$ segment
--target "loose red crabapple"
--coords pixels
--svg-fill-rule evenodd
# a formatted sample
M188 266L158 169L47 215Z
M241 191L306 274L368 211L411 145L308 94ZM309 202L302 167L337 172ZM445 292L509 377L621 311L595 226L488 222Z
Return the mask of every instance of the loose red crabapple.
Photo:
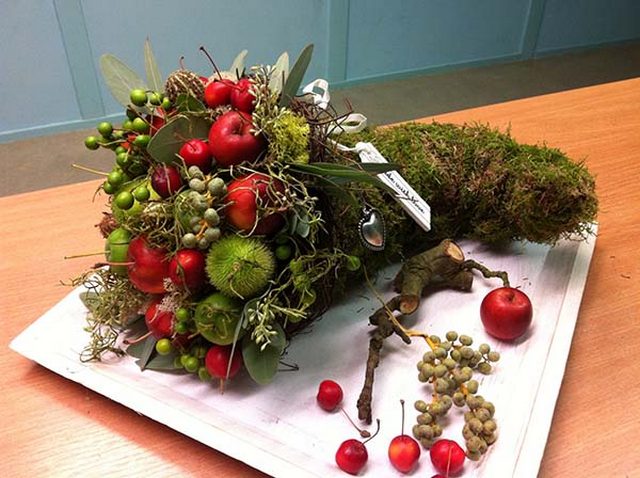
M325 410L331 412L335 410L340 404L343 398L343 391L339 384L331 380L325 380L320 383L317 395L317 401L320 407Z

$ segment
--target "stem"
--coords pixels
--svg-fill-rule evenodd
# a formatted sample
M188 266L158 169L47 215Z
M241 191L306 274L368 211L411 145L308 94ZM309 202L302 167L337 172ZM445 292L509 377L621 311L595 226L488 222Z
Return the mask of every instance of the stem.
M209 60L212 65L213 68L218 75L221 81L223 79L222 75L217 66L213 60L212 56L209 53L202 44L199 48L206 56Z
M108 173L80 165L74 163L73 165L72 163L72 167L83 171L92 173L97 175L108 176L109 173Z
M370 438L371 436L370 432L366 430L359 428L353 421L344 409L345 408L340 408L341 412L345 415L348 420L352 425L359 433L362 438Z
M125 339L123 342L127 345L133 345L138 343L144 340L150 336L151 336L151 332L150 331L137 338L132 340Z
M481 264L474 260L467 260L463 262L462 267L467 270L473 269L477 270L486 278L500 278L503 282L504 287L510 287L508 276L507 272L503 271L494 271Z
M87 253L74 255L66 256L62 257L66 260L67 259L72 259L99 255L103 255L106 253L103 251L98 251L100 252Z

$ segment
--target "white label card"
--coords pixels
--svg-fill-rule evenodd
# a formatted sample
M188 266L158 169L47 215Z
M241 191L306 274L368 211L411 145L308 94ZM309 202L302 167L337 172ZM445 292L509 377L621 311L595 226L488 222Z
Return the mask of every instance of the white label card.
M423 229L428 232L431 229L430 222L431 217L429 205L424 200L406 181L397 171L391 171L379 174L378 178L388 186L395 191L394 198L417 223ZM356 144L355 149L358 153L363 163L386 163L388 162L376 148L373 144L365 142L360 142Z

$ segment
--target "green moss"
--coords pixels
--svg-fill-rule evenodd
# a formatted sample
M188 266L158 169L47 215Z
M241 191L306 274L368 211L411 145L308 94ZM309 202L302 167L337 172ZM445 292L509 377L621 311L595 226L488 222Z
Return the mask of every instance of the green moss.
M468 238L495 244L518 239L551 244L572 234L585 235L597 214L597 202L594 179L582 164L574 162L558 150L541 146L519 145L511 136L482 125L422 124L410 123L394 127L366 130L359 134L342 136L339 141L350 145L360 141L371 141L389 161L399 165L403 176L430 205L432 214L432 232L426 233L393 201L379 191L368 188L363 191L364 199L383 213L388 229L388 249L383 257L372 257L377 262L416 248L421 249L444 238ZM361 211L350 210L337 200L332 200L332 210L341 211L340 224L332 230L339 247L350 253L362 256L357 235L357 223Z
M305 118L297 115L288 110L281 114L271 123L265 126L265 133L269 139L270 143L270 151L277 161L293 163L301 163L305 164L309 162L309 151L308 151L310 127Z

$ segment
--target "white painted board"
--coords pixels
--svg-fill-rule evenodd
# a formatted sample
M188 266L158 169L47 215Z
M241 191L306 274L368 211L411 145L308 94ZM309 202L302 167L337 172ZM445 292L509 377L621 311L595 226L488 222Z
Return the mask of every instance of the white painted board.
M347 476L335 466L334 453L343 440L358 437L353 428L340 413L327 414L314 403L318 383L329 378L340 382L345 392L344 408L354 417L358 416L355 406L363 381L369 338L368 317L380 304L366 287L352 292L348 299L336 305L311 327L313 332L296 336L284 360L299 365L299 371L279 373L273 383L265 387L255 385L245 373L233 379L222 396L215 385L201 383L195 376L139 370L131 358L114 359L107 363L80 364L77 356L88 340L83 328L86 310L79 299L80 288L73 291L10 343L15 351L65 377L273 476L319 477ZM474 346L485 341L503 356L491 376L480 376L480 394L495 404L499 438L479 463L466 461L463 477L537 477L562 379L595 242L594 235L587 242L563 241L554 247L515 242L508 251L493 252L474 242L460 242L467 258L483 262L493 269L509 271L511 285L527 292L534 306L533 326L523 340L511 344L501 343L485 334L479 318L480 301L501 282L476 276L472 292L440 291L424 299L419 311L404 325L442 336L451 329L475 337ZM407 401L407 431L411 428L417 414L411 406L416 399L429 399L429 388L417 380L416 364L427 349L424 341L416 339L410 347L393 335L385 343L381 364L376 372L373 413L383 421L380 434L367 445L369 460L362 476L402 476L388 462L387 449L390 440L400 433L400 399ZM443 436L462 443L462 412L453 406ZM380 275L375 286L387 297L391 296L389 282L396 268L391 268ZM430 476L435 473L425 451L413 476Z

